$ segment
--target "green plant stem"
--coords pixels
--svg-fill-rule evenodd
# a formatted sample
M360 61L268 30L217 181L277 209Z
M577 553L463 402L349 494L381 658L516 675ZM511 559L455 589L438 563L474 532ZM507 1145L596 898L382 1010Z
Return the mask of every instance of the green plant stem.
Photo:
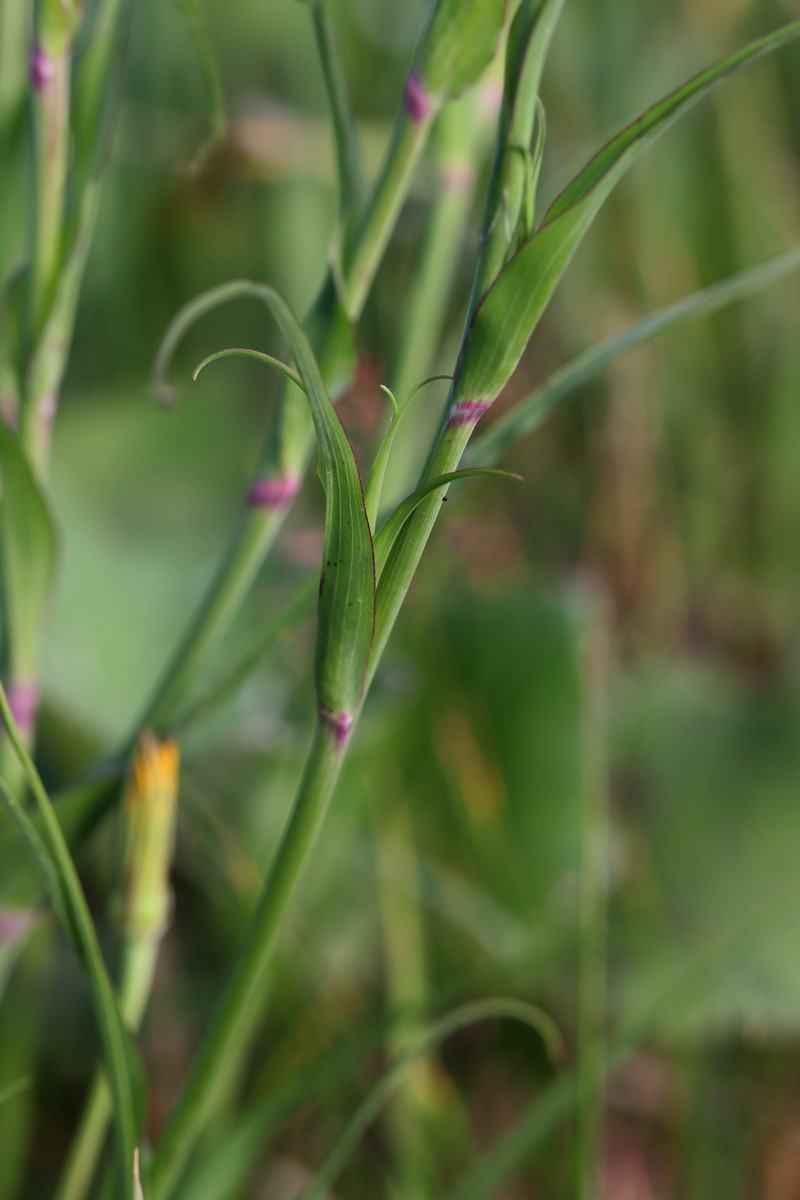
M163 733L205 653L228 628L286 518L288 507L270 510L248 510L240 520L210 588L132 734L131 742L140 728L149 727ZM407 194L414 169L429 136L432 117L413 125L405 112L401 111L375 192L355 239L354 249L343 266L340 286L351 321L359 316L397 216ZM261 474L266 463L286 475L303 473L311 448L311 424L301 397L293 396L291 386L285 394L277 430L269 439L257 470ZM333 310L317 303L311 315L312 321L322 312L321 328L314 331L313 344L318 353L327 385L332 386L337 360L336 345L341 335ZM332 280L328 280L322 293L331 292Z
M152 1159L149 1187L144 1188L149 1200L166 1200L214 1107L217 1092L226 1092L226 1073L237 1060L235 1047L247 1029L247 1015L258 996L286 910L296 890L323 819L342 766L345 747L338 745L330 726L319 721L293 809L275 855L242 946L191 1071Z
M416 899L420 889L418 865L410 817L405 807L395 806L391 812L375 814L379 823L376 828L377 882L387 996L394 1017L387 1034L387 1046L390 1058L399 1058L419 1036L428 997L425 932L421 909ZM437 1107L433 1053L420 1055L399 1083L397 1092L386 1113L393 1157L398 1173L397 1199L423 1200L431 1195L430 1163L431 1157L423 1121Z
M428 139L435 115L435 111L414 123L402 107L397 118L385 164L375 187L366 213L359 227L351 253L346 247L343 255L341 289L345 308L351 320L355 322L361 312L379 264L409 189L413 174Z
M35 139L35 190L30 319L32 340L37 337L44 322L56 281L60 260L69 148L69 122L71 49L50 60L52 75L44 88L33 92Z
M111 1092L104 1072L98 1069L92 1082L55 1200L81 1200L88 1194L113 1113ZM140 1027L152 986L160 942L158 938L149 937L126 940L119 990L119 1003L122 1016L129 1029L134 1033Z
M89 979L98 1027L114 1096L114 1112L118 1144L117 1166L120 1195L126 1198L131 1194L132 1182L129 1173L137 1135L131 1059L113 987L107 974L89 909L75 866L50 800L16 727L4 690L0 684L0 720L23 766L40 824L41 833L37 832L24 808L8 789L4 781L0 779L0 788L7 806L14 816L46 882L51 899Z
M30 1155L34 1113L35 1081L39 1057L47 979L52 966L53 932L52 922L41 922L31 935L27 937L23 955L7 995L3 997L3 1018L0 1024L0 1089L19 1079L26 1084L0 1107L0 1200L14 1200L19 1196L26 1160Z
M596 1176L603 1118L604 1038L606 1007L606 975L608 874L608 834L607 723L606 704L608 639L599 604L592 604L587 626L578 637L582 688L581 739L582 780L579 807L578 860L578 945L576 1045L576 1141L574 1158L576 1200L591 1200L596 1192Z

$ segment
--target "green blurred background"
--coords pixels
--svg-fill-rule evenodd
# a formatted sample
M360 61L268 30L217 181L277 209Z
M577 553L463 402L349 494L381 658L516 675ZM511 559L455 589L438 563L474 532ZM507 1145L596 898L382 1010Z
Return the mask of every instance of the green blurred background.
M306 1090L276 1131L259 1131L252 1173L235 1195L286 1198L326 1151L386 1056L419 1020L460 999L508 991L541 1004L562 1028L568 1062L603 1038L630 1043L587 1119L603 1128L592 1193L614 1200L796 1200L800 1195L800 571L800 347L796 277L769 292L622 360L505 458L524 483L482 480L452 492L376 683L347 772L284 936L261 1042L242 1083L242 1113L337 1055L347 1069ZM153 349L174 311L200 289L239 275L270 281L302 312L323 278L336 210L326 107L307 9L297 0L204 2L229 114L228 134L203 157L210 107L199 54L181 3L140 0L134 11L116 134L57 427L52 495L64 543L46 651L42 760L51 781L65 782L127 729L212 574L270 421L279 383L257 364L232 360L209 369L174 412L159 412L147 388ZM726 84L652 150L617 190L577 258L500 406L511 404L570 356L650 311L799 241L800 50L793 46ZM286 637L225 709L195 727L185 742L174 923L166 942L142 1045L152 1082L150 1129L155 1135L184 1072L289 803L310 732L312 624ZM543 87L548 129L542 188L550 196L607 136L690 73L799 11L767 0L567 0ZM546 1091L556 1073L532 1035L489 1022L455 1037L413 1077L400 1105L365 1138L337 1196L447 1197ZM95 1055L87 997L67 949L59 949L38 1017L19 976L5 1030L26 1016L43 1030L32 1167L22 1195L49 1197ZM420 1L340 0L331 7L371 168L385 144L425 6ZM388 381L435 177L421 170L361 324L359 378L342 411L362 462L368 462L387 409L377 384ZM317 568L322 494L313 473L220 661L271 615L292 584ZM577 1124L571 1116L486 1196L530 1200L571 1195ZM182 347L176 379L209 351L231 344L274 347L262 312L243 304L205 319ZM432 370L452 370L477 236L475 208ZM443 384L422 393L418 428L393 487L410 487ZM109 836L101 832L82 864L99 915L109 886ZM3 200L6 250L22 227L23 178L9 170Z

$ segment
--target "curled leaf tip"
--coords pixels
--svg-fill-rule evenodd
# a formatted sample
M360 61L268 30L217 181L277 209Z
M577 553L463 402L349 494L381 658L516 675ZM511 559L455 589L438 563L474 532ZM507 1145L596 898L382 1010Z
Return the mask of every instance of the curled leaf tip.
M180 394L179 390L172 386L165 383L157 382L155 386L155 396L157 404L162 408L168 410L177 407L180 400Z
M420 124L431 115L432 111L431 101L418 74L412 73L408 78L405 85L403 97L403 106L413 124Z
M29 59L29 74L31 85L36 92L43 93L55 75L55 65L53 61L39 44L35 44L31 51Z
M447 423L447 428L454 428L476 423L491 406L491 401L463 400L455 403L451 408Z
M298 476L288 475L283 477L273 478L261 478L254 481L248 493L247 505L251 508L279 509L289 504L294 498L299 490L300 480Z

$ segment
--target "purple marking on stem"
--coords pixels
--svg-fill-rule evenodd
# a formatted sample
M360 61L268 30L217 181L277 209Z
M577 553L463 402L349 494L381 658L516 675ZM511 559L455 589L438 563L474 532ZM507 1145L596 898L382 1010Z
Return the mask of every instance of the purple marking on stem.
M263 478L255 481L249 491L247 501L249 507L254 508L279 509L289 504L296 495L300 485L300 479L295 476L286 476L281 478Z
M476 423L480 418L491 406L491 402L472 400L464 400L452 405L447 423L448 429Z
M38 690L34 684L21 684L7 688L8 704L15 722L23 738L29 738L33 732L38 708Z
M37 921L39 916L36 910L1 908L0 913L0 944L14 945L30 930Z
M35 44L32 49L29 60L29 73L31 85L38 93L42 93L53 78L55 73L55 65L53 61L39 45Z
M405 85L403 97L403 105L413 124L418 124L431 115L432 105L419 76L413 72L408 78Z
M353 716L348 712L335 710L325 704L318 704L318 712L320 720L332 730L336 746L339 750L347 743L353 724Z

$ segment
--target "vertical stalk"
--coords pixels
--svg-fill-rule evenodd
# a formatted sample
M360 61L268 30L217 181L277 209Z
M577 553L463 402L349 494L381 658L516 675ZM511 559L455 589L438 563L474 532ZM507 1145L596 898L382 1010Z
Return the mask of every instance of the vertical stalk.
M376 836L379 907L388 1001L394 1017L389 1030L387 1046L390 1061L397 1059L419 1039L421 1016L425 1012L428 988L424 923L416 896L419 883L416 854L409 813L396 805L390 814L380 812ZM386 1113L394 1163L398 1177L396 1188L397 1200L427 1200L432 1195L431 1154L424 1124L425 1118L436 1105L436 1093L433 1055L423 1055L408 1068Z
M93 1080L70 1151L69 1157L56 1196L56 1200L82 1200L89 1192L113 1113L112 1097L104 1072L98 1071ZM131 941L126 945L119 987L119 1004L122 1017L129 1029L136 1031L140 1026L151 990L160 943L158 939L149 938Z
M119 881L113 908L124 938L123 962L119 992L120 1013L127 1027L134 1032L139 1029L151 990L161 939L168 923L170 907L169 873L173 854L178 785L179 754L176 742L159 743L151 735L142 735L126 790L122 819L123 851L119 868ZM112 1097L104 1072L97 1070L59 1188L56 1200L82 1200L89 1190L112 1114Z
M576 1101L575 1200L591 1200L595 1196L602 1128L603 1084L605 1075L604 1022L606 1007L606 969L608 865L608 791L606 749L606 699L608 659L608 636L599 606L593 606L588 625L579 636L579 648L582 702L581 725L581 792L578 809L578 955L576 1043Z
M32 50L30 63L33 119L35 133L34 164L35 190L32 264L31 269L30 332L33 341L41 331L52 297L59 269L68 163L71 45L67 45L61 52L51 56L38 43Z
M236 1047L247 1028L247 1014L258 997L285 914L296 891L342 767L345 748L328 721L319 720L298 793L245 938L189 1076L153 1156L149 1185L145 1189L149 1200L164 1200L170 1193L204 1125L213 1110L218 1089L225 1093L227 1072L237 1060Z

